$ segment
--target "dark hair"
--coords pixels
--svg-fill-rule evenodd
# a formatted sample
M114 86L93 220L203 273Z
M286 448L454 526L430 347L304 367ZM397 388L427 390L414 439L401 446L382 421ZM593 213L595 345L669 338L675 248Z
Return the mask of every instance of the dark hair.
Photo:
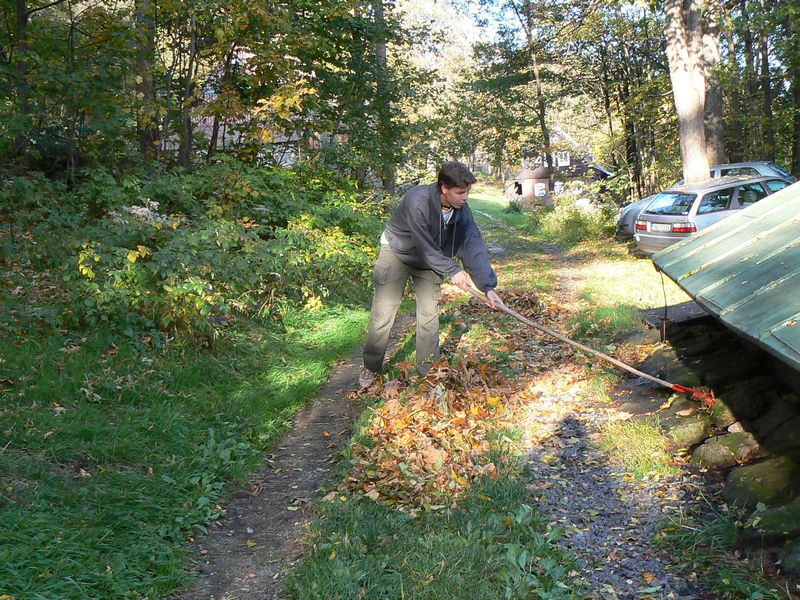
M464 188L476 183L476 179L467 166L460 162L456 161L451 161L442 165L439 170L437 179L440 190L443 185L449 188L456 187Z

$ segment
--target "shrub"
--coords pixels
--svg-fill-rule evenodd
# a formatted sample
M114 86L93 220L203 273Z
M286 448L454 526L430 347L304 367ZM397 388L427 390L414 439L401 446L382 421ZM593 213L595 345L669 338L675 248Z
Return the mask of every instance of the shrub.
M538 228L541 235L551 241L565 245L572 245L584 241L611 238L615 230L614 216L615 217L614 207L599 205L588 199L590 194L568 193L559 196L553 206L541 211L538 220Z
M305 173L284 169L257 169L225 159L196 174L159 175L152 179L131 178L116 185L107 173L96 172L79 194L90 194L102 188L114 209L74 231L71 249L60 269L69 286L70 300L63 317L74 324L110 323L132 338L145 334L157 340L161 333L177 334L208 343L234 313L251 318L267 318L287 302L315 309L331 298L351 300L363 297L380 229L375 208L361 201L353 191L325 173ZM149 191L161 180L180 198L166 205L188 207L186 213L167 213ZM52 228L39 234L54 236Z

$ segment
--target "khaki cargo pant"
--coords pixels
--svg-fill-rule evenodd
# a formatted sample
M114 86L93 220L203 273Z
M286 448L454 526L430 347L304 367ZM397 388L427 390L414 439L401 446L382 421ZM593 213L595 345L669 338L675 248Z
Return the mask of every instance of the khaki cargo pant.
M386 352L390 334L404 291L407 280L411 276L416 300L416 362L418 372L422 375L427 374L431 364L440 360L439 345L439 302L441 298L441 277L432 270L412 268L401 262L387 245L382 245L375 267L373 278L375 286L371 317L364 353L364 366L371 371L380 373Z

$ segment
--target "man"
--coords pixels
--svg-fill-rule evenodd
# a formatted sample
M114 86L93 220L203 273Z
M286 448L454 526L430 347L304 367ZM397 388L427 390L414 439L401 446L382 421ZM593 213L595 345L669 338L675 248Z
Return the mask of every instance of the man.
M468 291L472 282L486 294L488 304L494 308L503 304L495 289L498 279L490 264L486 248L467 202L470 190L476 179L463 163L449 161L440 168L436 183L414 187L404 196L389 221L381 238L381 247L374 274L375 291L367 340L364 351L364 365L358 380L362 388L369 387L381 370L391 330L408 278L412 278L416 300L416 363L419 374L425 376L433 362L439 361L439 301L441 297L440 283L446 277L463 290ZM454 258L460 259L463 267Z

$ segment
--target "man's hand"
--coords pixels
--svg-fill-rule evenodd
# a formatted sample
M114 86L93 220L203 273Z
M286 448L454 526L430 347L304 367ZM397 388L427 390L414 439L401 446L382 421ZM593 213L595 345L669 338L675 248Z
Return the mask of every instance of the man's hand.
M472 284L472 280L466 272L462 270L452 276L451 281L453 284L457 286L464 291L470 291Z
M499 306L504 306L504 303L498 294L494 290L490 290L486 292L487 303L490 307L495 309L501 307Z

